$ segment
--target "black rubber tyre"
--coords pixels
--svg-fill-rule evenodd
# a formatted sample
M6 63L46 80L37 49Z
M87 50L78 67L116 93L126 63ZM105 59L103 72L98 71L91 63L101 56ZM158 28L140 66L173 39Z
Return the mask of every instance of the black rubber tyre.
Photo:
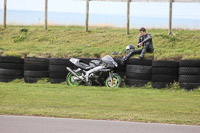
M69 66L73 66L73 65L69 60L69 58L50 58L49 63L51 65L60 65Z
M182 75L200 75L200 67L180 67L179 70L179 74Z
M2 78L7 79L19 79L24 77L22 76L4 76L0 75L1 80Z
M29 64L38 64L45 65L49 65L49 59L45 58L41 58L29 57L25 57L24 59L24 63Z
M31 71L25 70L24 73L24 77L38 78L45 78L49 77L49 72L47 71Z
M74 67L75 66L71 66L57 65L49 65L49 71L56 72L67 72L67 71L66 67L70 67L73 71Z
M16 79L22 79L24 77L22 76L0 76L0 82L8 82L12 81Z
M38 71L48 71L49 68L48 67L50 66L46 65L34 64L24 64L24 70Z
M27 83L35 83L41 79L42 78L36 78L24 77L24 82Z
M179 82L182 83L200 83L200 75L179 75Z
M152 67L152 75L173 75L177 76L179 71L179 69L178 68L174 68L162 67Z
M152 72L152 67L150 66L134 65L127 65L126 72L131 72L138 73L142 73L151 74Z
M182 60L179 62L179 66L182 67L200 67L200 60Z
M23 70L7 69L0 69L0 75L3 76L23 76Z
M23 64L9 63L0 63L0 68L3 69L12 69L19 70L23 70L24 66Z
M3 63L12 63L23 64L24 63L24 59L16 57L6 56L0 56L0 62Z
M179 63L175 61L171 61L159 60L155 60L152 62L152 66L155 67L167 67L178 68L179 67Z
M155 88L162 89L160 88L165 88L169 85L171 84L168 82L152 82L152 87Z
M126 74L126 78L132 79L145 80L151 80L151 74L141 73L135 73L129 72L127 73Z
M149 81L147 80L143 80L129 79L127 78L125 81L126 85L130 86L141 87L146 85Z
M117 72L117 73L122 79L126 76L126 72Z
M7 82L5 83L10 82L16 79L1 79L0 77L0 82Z
M52 78L50 78L50 82L53 84L62 83L62 82L66 82L66 78L62 79Z
M129 59L127 62L127 64L132 65L139 65L148 66L152 66L152 60L146 59L130 58Z
M180 83L180 87L183 88L187 89L188 90L192 90L197 88L200 87L200 83Z
M171 82L178 81L178 76L166 75L152 75L152 81L155 82Z
M66 80L66 77L69 72L50 72L49 75L50 78L57 78L61 79L65 78Z
M5 79L1 78L3 79L0 78L0 82L7 82L5 83L10 82L14 80L16 79ZM20 78L19 77L19 79L20 79Z

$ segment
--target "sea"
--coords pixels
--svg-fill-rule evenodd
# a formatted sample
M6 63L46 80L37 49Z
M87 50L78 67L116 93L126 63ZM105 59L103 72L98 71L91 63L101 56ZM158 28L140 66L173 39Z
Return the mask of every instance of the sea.
M7 13L7 24L12 25L43 25L44 23L44 12L40 11L33 11L13 10L8 10ZM79 25L83 26L85 23L85 14L83 13L58 12L57 12L48 12L48 21L49 25ZM97 14L89 14L89 25L119 27L126 27L126 15L117 15ZM151 28L161 28L165 29L168 28L169 23L169 19L166 17L156 17L130 16L130 27L133 28L138 28L142 27ZM173 23L173 28L180 29L192 29L190 30L196 29L200 29L200 18L195 19L187 18L173 18L172 25ZM3 11L4 10L0 9L0 25L4 24L3 23Z

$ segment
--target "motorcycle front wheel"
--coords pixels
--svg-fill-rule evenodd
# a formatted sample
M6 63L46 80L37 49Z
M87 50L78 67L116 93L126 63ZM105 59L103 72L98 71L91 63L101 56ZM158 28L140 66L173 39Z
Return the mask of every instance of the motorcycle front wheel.
M79 86L81 84L81 80L79 79L71 73L69 73L66 78L66 81L69 86ZM78 72L77 74L79 75Z
M122 83L122 79L121 78L117 73L114 73L113 76L112 81L108 75L108 77L105 82L105 86L108 87L121 87Z

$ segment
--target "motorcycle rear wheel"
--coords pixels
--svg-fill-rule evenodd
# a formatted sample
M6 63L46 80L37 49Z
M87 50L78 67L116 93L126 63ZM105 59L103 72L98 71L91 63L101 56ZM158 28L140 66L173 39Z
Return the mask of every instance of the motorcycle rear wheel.
M71 73L69 73L66 78L67 85L72 86L79 86L81 84L81 80L79 79L77 80L73 79L77 77L75 76ZM79 73L76 74L79 75Z

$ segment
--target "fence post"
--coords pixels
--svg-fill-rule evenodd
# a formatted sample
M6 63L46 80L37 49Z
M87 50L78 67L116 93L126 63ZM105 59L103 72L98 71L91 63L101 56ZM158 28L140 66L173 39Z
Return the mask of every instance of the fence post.
M7 0L4 0L4 21L3 26L4 24L4 30L6 28L6 24L7 14Z
M172 35L172 4L173 0L169 0L169 28L168 35Z
M129 32L129 28L130 22L129 24L130 20L130 0L127 0L127 26L126 33L128 36Z
M89 0L86 0L86 14L85 27L85 31L88 32L88 27L89 13Z
M44 27L46 31L48 27L48 18L47 20L48 16L48 0L45 0L45 26Z

